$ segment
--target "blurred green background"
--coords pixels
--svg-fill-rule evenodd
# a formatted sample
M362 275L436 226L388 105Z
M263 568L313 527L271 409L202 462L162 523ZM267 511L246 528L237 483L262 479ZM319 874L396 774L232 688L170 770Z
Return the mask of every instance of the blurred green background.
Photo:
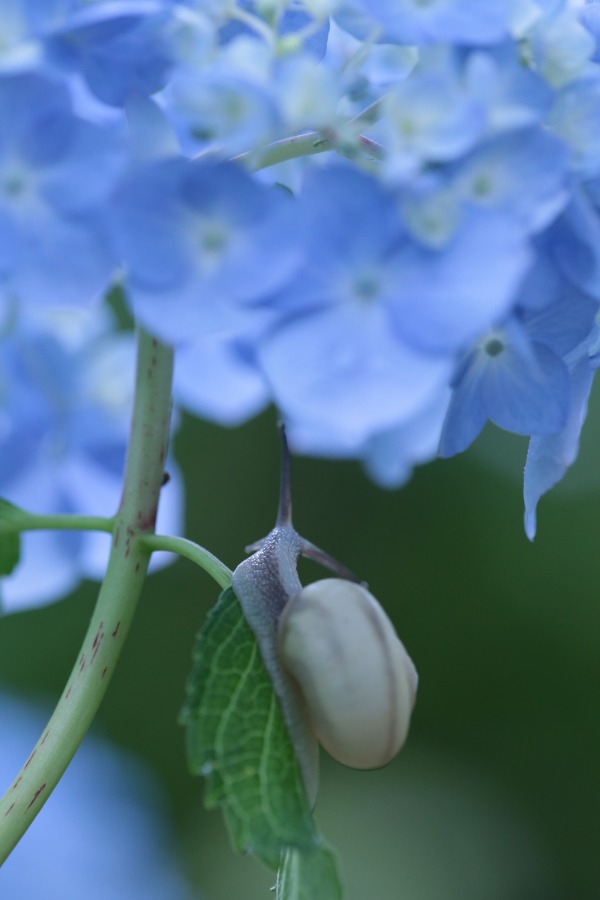
M388 610L420 673L419 696L407 747L387 769L372 773L352 772L324 758L317 816L322 832L339 853L350 900L597 900L600 896L600 568L599 475L600 417L595 410L586 434L580 463L561 488L541 502L537 540L530 545L522 529L523 442L491 430L463 457L426 466L399 492L383 492L367 480L358 464L299 458L294 460L294 520L299 532L357 571ZM185 773L182 731L177 724L194 636L217 595L217 587L186 561L150 577L141 606L97 723L100 732L145 758L165 786L185 865L205 900L266 900L273 877L253 861L232 854L219 814L202 810L202 784ZM187 535L208 547L233 568L242 557L244 545L264 535L273 524L277 498L279 451L273 410L243 427L229 431L186 418L174 445L187 481ZM55 700L65 682L92 609L97 586L87 583L70 598L43 609L0 619L0 682L23 693ZM308 562L301 571L304 582L324 574Z

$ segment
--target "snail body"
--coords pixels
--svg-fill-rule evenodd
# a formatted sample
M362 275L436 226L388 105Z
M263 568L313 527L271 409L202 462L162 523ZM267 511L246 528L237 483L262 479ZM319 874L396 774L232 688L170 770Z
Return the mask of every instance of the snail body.
M311 805L315 804L318 788L318 744L299 690L282 665L277 646L277 632L278 622L288 600L302 589L296 570L303 541L291 526L275 526L269 535L259 543L258 550L238 566L232 575L232 586L257 641L265 667L271 679L299 764L305 789Z
M329 578L308 585L288 601L279 622L278 639L280 657L284 666L300 687L314 732L319 742L333 758L352 768L369 769L383 767L395 756L406 740L417 687L417 672L389 618L374 597L362 585L338 578Z

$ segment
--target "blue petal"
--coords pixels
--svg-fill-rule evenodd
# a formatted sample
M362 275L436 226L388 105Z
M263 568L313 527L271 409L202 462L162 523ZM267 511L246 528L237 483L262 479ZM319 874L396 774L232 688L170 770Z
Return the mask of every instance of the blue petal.
M175 287L190 275L193 263L187 246L181 236L185 224L180 201L180 187L182 176L182 161L170 160L156 164L140 167L121 186L115 194L111 208L112 216L111 220L113 233L118 250L136 281L150 289L168 288Z
M569 380L566 366L553 352L541 344L532 343L530 355L526 356L514 351L510 344L502 355L505 359L501 365L489 365L482 386L482 396L490 419L500 427L518 434L547 434L556 432L564 425L567 413L569 389Z
M500 42L509 36L514 0L488 0L484 3L474 5L472 0L449 0L443 3L415 3L411 0L345 0L335 18L340 25L356 36L363 38L373 34L374 24L380 25L383 31L379 39L385 42L411 44L437 43L447 41L465 45L474 44L482 45Z
M549 128L568 145L571 151L571 166L578 175L591 178L600 174L600 130L597 125L600 118L600 76L579 79L567 85L558 95L548 120Z
M24 302L39 306L54 305L59 306L86 305L99 299L108 288L115 274L116 264L109 241L100 223L94 220L82 219L62 220L50 215L40 215L36 221L31 223L27 237L27 261L13 277L12 283L17 296Z
M566 424L558 434L532 437L530 441L524 476L524 499L525 503L524 524L526 533L530 541L534 539L536 531L536 515L537 505L541 496L559 482L577 457L581 430L586 417L588 400L592 385L594 373L588 359L585 355L572 369L570 375L570 391L569 412Z
M482 144L456 167L455 182L462 195L472 203L500 211L512 216L530 233L541 229L552 221L567 201L567 171L568 153L563 143L551 135L537 128L527 128L506 134Z
M596 41L596 48L594 53L591 58L596 63L600 63L600 3L588 1L587 5L579 11L579 20Z
M394 312L396 326L405 339L424 349L432 351L459 349L476 339L504 315L513 304L518 286L531 261L529 245L523 238L521 230L502 215L473 213L447 244L440 251L414 245L399 255L399 290Z
M295 421L306 421L316 426L321 422L327 431L334 427L357 443L416 414L448 379L451 361L444 356L434 357L416 351L394 338L384 311L375 306L359 309L341 307L305 316L276 329L259 350L259 357L276 399L286 416Z
M234 341L220 339L215 335L178 348L176 357L174 381L174 394L176 401L196 415L227 426L239 425L262 410L270 400L270 393L264 379L247 352Z
M363 461L366 471L377 484L386 488L398 488L410 478L415 465L427 462L435 457L438 452L441 432L450 399L450 392L445 386L432 399L431 403L403 425L375 436L368 441L363 451Z
M439 451L440 456L447 458L464 451L472 443L482 430L488 419L488 413L482 397L480 380L477 372L470 372L471 365L476 367L476 361L473 357L469 362L462 380L455 388L453 392L441 435Z
M548 347L558 355L563 357L581 343L590 332L598 309L598 303L590 297L565 283L562 288L561 297L555 302L549 302L540 309L526 312L523 316L523 321L527 331L533 340Z
M531 341L519 323L513 320L493 332L479 343L476 349L465 362L455 378L453 395L441 440L441 454L447 457L466 449L479 433L488 418L500 427L512 432L526 435L556 433L565 423L568 408L569 378L566 364L545 345Z
M600 217L583 188L573 191L571 202L563 214L551 228L548 234L549 244L562 271L571 282L600 300Z
M48 45L54 62L65 67L75 66L83 75L92 91L104 102L110 105L121 106L135 93L150 94L164 86L172 60L167 38L168 30L165 26L169 18L162 4L153 2L123 3L97 3L66 18L61 27L56 29Z

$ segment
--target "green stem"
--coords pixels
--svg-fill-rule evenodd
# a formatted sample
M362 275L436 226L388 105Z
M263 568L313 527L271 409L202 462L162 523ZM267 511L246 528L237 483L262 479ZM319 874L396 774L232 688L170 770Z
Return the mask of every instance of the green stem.
M343 155L341 148L330 138L319 132L311 132L302 135L294 136L271 143L260 150L243 153L233 158L237 162L247 162L254 172L293 159L335 150ZM378 159L383 156L383 149L380 144L362 134L359 138L359 148L364 150L366 154L373 158Z
M131 622L141 591L149 558L148 551L138 537L153 532L168 443L171 402L173 352L141 330L138 335L138 351L135 400L122 498L114 523L112 546L108 567L91 621L69 680L53 714L36 746L10 788L0 801L0 864L4 861L37 814L64 772L87 731L106 691Z
M263 19L237 6L232 12L231 18L243 23L253 31L264 39L267 45L273 45L273 32Z
M49 515L29 513L20 509L18 516L14 516L10 521L2 523L1 533L30 531L35 530L62 530L95 531L112 533L114 526L114 518L68 514Z
M224 589L230 586L232 573L230 569L209 551L197 544L185 538L153 534L145 535L140 539L140 543L150 552L161 550L175 553L193 562L205 571Z
M336 144L335 139L322 132L313 131L304 134L291 136L274 142L254 151L245 152L234 157L234 161L248 163L254 172L289 160L317 154L334 150L343 153L340 147ZM349 121L355 125L371 124L376 121L380 114L381 103L378 99ZM377 142L361 134L358 139L358 145L367 155L375 159L382 159L384 151L383 147Z

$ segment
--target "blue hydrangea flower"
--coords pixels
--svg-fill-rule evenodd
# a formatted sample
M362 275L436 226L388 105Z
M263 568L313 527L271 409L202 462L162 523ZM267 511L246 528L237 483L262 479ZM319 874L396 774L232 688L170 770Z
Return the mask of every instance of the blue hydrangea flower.
M47 0L43 3L33 0L2 0L2 42L0 46L0 71L5 72L24 71L47 64L45 39L57 22L63 21L66 10L65 0Z
M550 4L544 15L537 20L527 32L525 38L533 66L554 86L560 87L575 79L586 71L588 61L594 53L595 43L593 36L581 21L578 10L563 2Z
M390 89L382 99L382 117L373 132L385 149L384 169L389 178L405 179L428 163L438 164L457 159L475 146L476 142L481 139L487 127L487 111L478 92L470 89L469 81L465 80L453 53L444 54L441 63L436 53L431 66L427 56L408 78Z
M277 317L259 348L259 359L277 400L286 417L293 422L321 423L327 431L338 429L341 441L350 441L356 447L373 434L414 415L448 377L452 357L423 350L408 339L395 320L395 308L403 288L405 244L409 243L395 199L368 177L350 168L340 167L314 172L306 183L298 205L298 215L303 227L306 259L293 284L271 301Z
M47 40L46 52L53 64L69 71L77 71L98 98L109 105L122 106L132 94L152 94L165 85L173 63L173 51L169 40L171 13L161 0L123 0L116 2L102 0L91 3L70 0L61 21L56 23Z
M139 92L149 94L162 87L174 63L176 49L172 41L177 35L175 11L163 0L96 0L92 3L82 0L47 0L43 3L33 0L6 0L3 4L3 44L0 53L0 68L5 71L40 70L55 74L78 74L98 98L111 105L122 106L128 97Z
M591 76L570 83L558 93L555 102L548 118L548 124L552 131L567 144L571 151L571 167L580 177L587 178L597 177L600 173L600 140L597 124L600 119L600 76Z
M115 199L113 224L116 240L127 268L127 291L135 313L148 328L166 341L180 342L223 330L237 330L245 322L248 304L286 284L296 273L302 252L296 237L293 206L282 190L266 188L235 164L207 161L193 163L184 159L172 159L139 167L122 186Z
M252 148L264 145L278 136L279 118L277 109L270 92L258 83L254 83L242 73L236 74L218 67L198 74L185 73L173 80L166 94L165 107L180 139L182 151L187 155L194 156L209 149L231 158Z
M569 199L568 182L568 151L563 143L540 128L524 128L505 133L482 143L453 167L448 174L461 199L475 206L508 216L527 233L534 233L552 223Z
M515 302L520 283L532 260L530 244L524 237L522 227L509 215L494 210L488 211L474 207L465 211L441 245L413 242L408 244L398 261L401 277L392 311L395 327L413 344L429 352L457 352L477 338L509 312Z
M530 340L518 320L510 321L488 333L478 344L459 372L453 385L454 390L439 450L443 456L450 456L466 449L480 432L488 419L506 430L525 435L556 433L565 423L568 405L568 373L562 361L543 344Z
M97 299L109 286L116 264L106 227L102 206L120 173L123 161L123 146L119 133L109 126L102 127L83 120L73 113L67 88L63 84L34 73L7 75L0 78L0 122L4 123L0 145L0 286L5 295L9 293L23 303L45 306L51 304L82 305Z
M471 53L465 60L464 75L472 94L478 96L486 111L490 136L511 130L529 127L541 122L547 115L554 100L554 91L534 70L524 65L517 46L511 43L506 43L496 47Z
M52 514L65 513L112 516L117 510L121 493L133 387L134 349L131 335L114 335L114 324L106 312L73 310L29 319L22 317L0 343L0 375L3 386L3 401L0 422L0 496L32 512ZM11 611L49 602L71 591L83 577L101 577L105 569L110 542L106 534L59 532L33 532L23 535L21 561L15 572L1 581L1 609ZM181 518L181 486L176 467L169 466L173 478L163 493L159 527L178 530Z
M335 19L341 26L362 39L374 35L383 42L420 45L429 43L450 42L460 45L486 45L501 42L509 37L513 18L517 4L512 0L491 0L475 5L469 0L439 0L424 3L420 0L343 0Z
M484 336L461 364L453 382L453 393L440 444L440 453L446 457L465 450L480 432L488 419L506 430L525 435L543 435L556 434L564 428L569 414L569 375L567 361L568 355L589 332L597 309L596 303L589 297L564 288L557 302L516 314Z

